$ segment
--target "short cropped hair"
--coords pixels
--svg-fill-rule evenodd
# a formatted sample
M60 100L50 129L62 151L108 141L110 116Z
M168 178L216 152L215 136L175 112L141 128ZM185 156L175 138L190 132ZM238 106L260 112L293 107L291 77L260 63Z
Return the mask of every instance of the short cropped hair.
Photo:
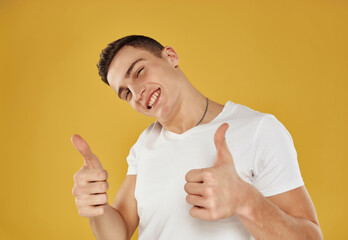
M152 38L141 35L130 35L119 39L111 43L104 49L102 51L99 62L97 64L98 70L101 77L102 81L109 85L107 78L107 74L110 64L112 60L119 50L125 46L131 46L136 48L140 48L148 51L157 57L161 58L161 52L164 47L158 42Z

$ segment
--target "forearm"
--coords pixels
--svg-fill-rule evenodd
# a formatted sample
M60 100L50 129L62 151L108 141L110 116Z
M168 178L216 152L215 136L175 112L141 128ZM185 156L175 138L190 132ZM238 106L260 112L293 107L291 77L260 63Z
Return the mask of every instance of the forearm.
M243 224L255 239L259 240L268 239L266 240L281 239L285 239L289 240L293 239L300 240L302 239L307 240L314 240L323 239L319 226L315 223L307 219L292 216L287 214L265 197L256 189L250 185L249 185L247 201L246 199L245 203L238 214L238 215Z
M93 232L95 236L98 240L127 240L129 239L126 221L124 219L120 212L112 207L107 203L105 210L103 215L89 218L91 227Z

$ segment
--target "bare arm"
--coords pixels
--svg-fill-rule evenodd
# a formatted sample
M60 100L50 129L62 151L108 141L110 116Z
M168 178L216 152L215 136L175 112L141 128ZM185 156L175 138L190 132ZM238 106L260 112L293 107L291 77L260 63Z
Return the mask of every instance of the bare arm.
M134 194L136 179L136 175L127 175L116 196L112 206L109 206L107 192L109 185L107 181L108 176L107 171L103 169L102 165L97 156L93 154L87 142L80 136L76 134L71 137L72 143L85 159L83 167L75 173L74 178L75 183L72 192L75 197L76 204L80 215L89 218L92 230L97 239L102 240L125 240L130 239L138 224L137 206Z
M313 204L304 186L292 190L281 194L280 194L266 198L253 187L249 188L248 193L248 197L244 205L238 215L243 224L254 237L256 239L265 239L269 240L276 239L285 239L290 240L294 239L299 240L303 239L306 240L314 239L318 240L323 238Z
M139 223L139 219L137 209L137 202L134 195L137 175L127 175L115 198L113 203L112 206L119 211L122 215L126 223L128 234L128 238L126 239L130 239L134 233Z
M255 187L245 181L239 176L235 167L233 158L228 148L225 138L225 134L228 124L224 123L218 129L215 134L214 139L217 151L217 156L215 161L213 167L200 169L193 169L188 172L185 177L187 182L184 187L187 194L186 201L193 206L190 211L191 216L202 219L211 220L217 220L237 215L247 230L257 239L276 240L283 239L290 240L294 239L298 240L305 239L323 239L315 212L313 204L304 186L267 198L262 195Z
M104 214L99 216L94 217L90 217L90 222L91 228L95 236L99 240L128 240L128 233L126 223L122 215L117 210L112 207L107 203L104 209Z
M100 216L90 218L90 224L93 232L97 239L101 239L105 240L114 239L112 240L119 239L130 239L137 227L139 221L137 211L137 205L136 200L134 196L135 185L136 179L136 175L127 175L116 196L111 207L109 204L106 205L104 214Z

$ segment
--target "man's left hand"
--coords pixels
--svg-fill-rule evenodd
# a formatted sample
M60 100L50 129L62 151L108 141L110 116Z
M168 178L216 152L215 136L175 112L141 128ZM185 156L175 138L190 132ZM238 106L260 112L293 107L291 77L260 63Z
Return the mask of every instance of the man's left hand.
M214 140L217 152L217 156L213 166L209 168L197 169L190 170L185 177L187 182L184 187L185 190L188 194L186 198L186 201L193 206L190 212L191 216L197 218L209 220L216 220L226 218L231 216L237 214L244 202L244 197L248 188L251 186L240 178L235 168L234 161L226 143L225 136L225 132L229 126L226 122L219 127L215 133Z

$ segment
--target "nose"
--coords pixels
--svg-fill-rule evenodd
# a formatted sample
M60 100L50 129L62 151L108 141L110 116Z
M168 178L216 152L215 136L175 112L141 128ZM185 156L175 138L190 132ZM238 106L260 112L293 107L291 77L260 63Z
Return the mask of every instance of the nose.
M135 86L137 87L133 87L135 101L139 101L143 99L144 95L143 97L143 93L145 92L145 87L143 86Z

